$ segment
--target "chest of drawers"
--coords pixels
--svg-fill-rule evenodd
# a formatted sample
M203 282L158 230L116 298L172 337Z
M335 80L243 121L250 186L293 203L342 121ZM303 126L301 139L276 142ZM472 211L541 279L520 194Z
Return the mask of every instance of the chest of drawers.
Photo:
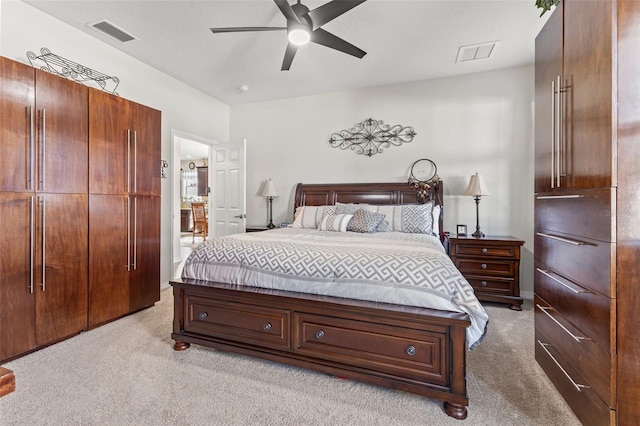
M520 296L519 275L520 251L524 241L508 236L488 236L480 238L459 236L450 238L451 248L451 257L454 263L473 287L478 300L505 303L509 303L512 310L520 310L523 300Z

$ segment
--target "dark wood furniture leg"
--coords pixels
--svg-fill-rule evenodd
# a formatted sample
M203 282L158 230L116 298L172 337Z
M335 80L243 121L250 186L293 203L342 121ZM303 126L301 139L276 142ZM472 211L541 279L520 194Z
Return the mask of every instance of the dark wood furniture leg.
M14 391L15 391L15 376L12 371L2 367L0 367L0 397L4 396Z

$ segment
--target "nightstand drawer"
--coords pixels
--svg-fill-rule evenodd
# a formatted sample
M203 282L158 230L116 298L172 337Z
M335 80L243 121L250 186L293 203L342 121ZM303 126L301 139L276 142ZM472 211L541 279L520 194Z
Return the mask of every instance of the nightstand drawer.
M513 291L513 279L485 278L487 277L475 277L471 276L466 279L472 286L476 292L486 293L511 295Z
M473 256L490 257L509 258L516 259L519 251L519 246L515 247L506 245L498 246L485 244L485 245L475 243L473 244L457 243L455 256Z
M462 273L466 276L479 275L484 276L513 278L516 272L516 264L511 261L505 261L485 259L478 259L456 258L455 264Z

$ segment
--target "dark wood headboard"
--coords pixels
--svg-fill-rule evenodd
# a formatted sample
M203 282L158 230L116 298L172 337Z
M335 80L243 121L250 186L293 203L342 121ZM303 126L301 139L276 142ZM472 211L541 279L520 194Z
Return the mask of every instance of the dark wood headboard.
M417 191L404 181L403 183L344 183L322 184L309 184L297 183L294 204L294 212L297 207L305 205L333 205L337 202L344 203L387 204L417 204ZM439 220L439 228L441 232L441 238L444 234L443 229L443 188L442 181L438 181L428 192L428 200L433 200L442 207Z

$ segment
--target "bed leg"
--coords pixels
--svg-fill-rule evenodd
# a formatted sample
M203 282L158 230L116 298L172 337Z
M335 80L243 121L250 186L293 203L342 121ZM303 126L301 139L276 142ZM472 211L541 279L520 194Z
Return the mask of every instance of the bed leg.
M462 405L453 403L445 402L444 405L444 410L447 415L454 418L459 420L463 420L467 418L467 407Z
M176 340L173 349L176 351L182 351L187 349L190 347L190 343L188 343Z

